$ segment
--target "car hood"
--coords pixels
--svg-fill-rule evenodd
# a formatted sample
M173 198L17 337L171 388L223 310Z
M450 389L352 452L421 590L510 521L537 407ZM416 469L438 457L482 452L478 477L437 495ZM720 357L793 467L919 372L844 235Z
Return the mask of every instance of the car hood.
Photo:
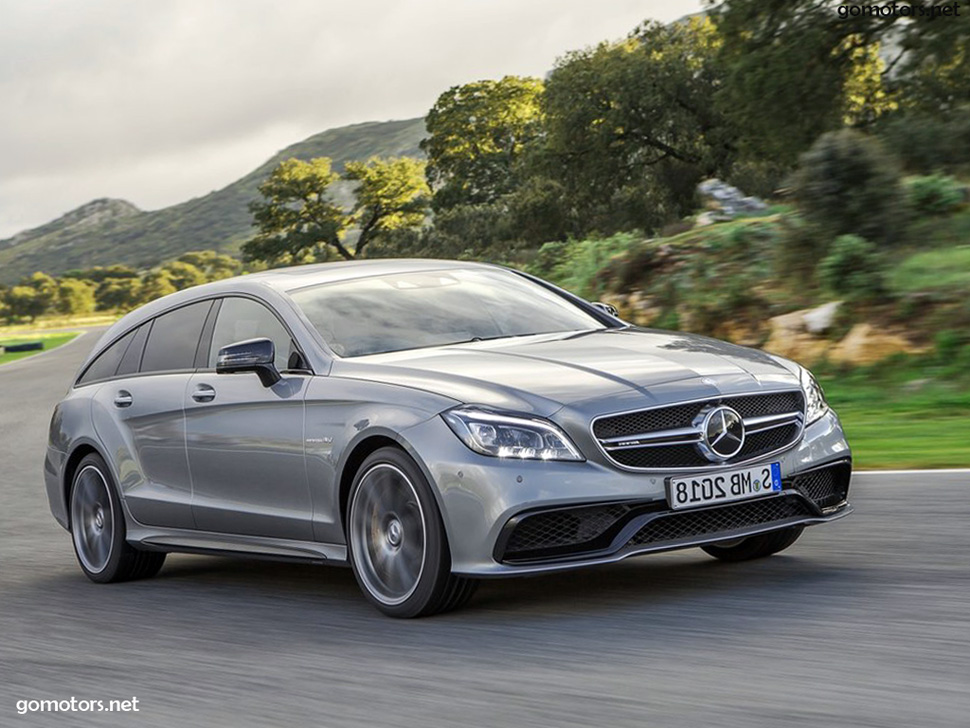
M778 359L763 352L696 335L628 327L587 332L519 337L337 360L330 375L377 381L424 390L458 401L547 416L566 406L589 415L685 400L798 386L798 375Z

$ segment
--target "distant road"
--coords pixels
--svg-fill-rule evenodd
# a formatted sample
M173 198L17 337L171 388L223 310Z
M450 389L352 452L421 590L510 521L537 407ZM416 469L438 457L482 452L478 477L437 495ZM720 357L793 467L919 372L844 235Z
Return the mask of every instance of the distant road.
M599 569L513 581L487 582L463 612L407 623L383 618L364 602L349 570L185 556L171 557L157 579L101 587L87 582L75 564L69 538L49 516L40 470L50 412L97 336L92 334L51 353L0 368L0 725L90 726L450 726L668 726L736 728L801 726L954 727L970 724L970 473L859 474L851 492L857 513L840 522L811 530L785 555L749 564L721 565L698 551L641 558ZM140 713L19 717L17 699L107 699L138 697Z

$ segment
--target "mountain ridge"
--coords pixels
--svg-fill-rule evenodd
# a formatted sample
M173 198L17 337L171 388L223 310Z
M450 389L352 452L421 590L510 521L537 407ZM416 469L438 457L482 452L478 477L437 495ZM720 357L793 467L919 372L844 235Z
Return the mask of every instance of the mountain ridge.
M372 156L424 156L418 145L425 134L423 118L377 122L363 122L327 130L285 147L249 173L218 190L158 210L144 211L126 200L98 198L68 212L49 222L0 241L0 283L11 284L36 270L55 275L72 269L120 263L144 269L191 250L212 249L233 254L251 234L251 218L247 204L258 197L258 186L279 162L292 157L306 159L322 156L331 157L338 172L347 161L367 159ZM337 199L349 199L349 185L339 182L334 192Z

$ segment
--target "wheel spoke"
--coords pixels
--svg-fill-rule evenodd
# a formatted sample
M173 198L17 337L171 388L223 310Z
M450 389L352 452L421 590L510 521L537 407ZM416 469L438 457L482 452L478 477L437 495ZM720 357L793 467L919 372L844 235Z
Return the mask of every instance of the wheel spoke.
M90 572L99 573L105 568L110 558L113 540L114 524L110 496L106 479L94 466L88 466L78 475L72 491L71 516L73 537L78 556L84 567Z
M395 466L382 463L371 468L362 478L354 494L349 521L351 547L355 567L362 582L369 593L378 600L389 605L398 604L406 600L413 592L421 578L425 553L425 521L414 485L405 474Z

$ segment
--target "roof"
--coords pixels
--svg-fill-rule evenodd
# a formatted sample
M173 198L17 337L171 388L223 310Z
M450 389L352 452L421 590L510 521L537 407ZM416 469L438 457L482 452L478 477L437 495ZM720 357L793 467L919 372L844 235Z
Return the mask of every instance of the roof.
M481 267L495 268L495 266L476 262L433 259L411 259L390 258L380 259L336 262L306 265L275 269L250 274L229 280L246 280L264 284L281 291L287 291L316 285L381 275L449 269L463 269Z

